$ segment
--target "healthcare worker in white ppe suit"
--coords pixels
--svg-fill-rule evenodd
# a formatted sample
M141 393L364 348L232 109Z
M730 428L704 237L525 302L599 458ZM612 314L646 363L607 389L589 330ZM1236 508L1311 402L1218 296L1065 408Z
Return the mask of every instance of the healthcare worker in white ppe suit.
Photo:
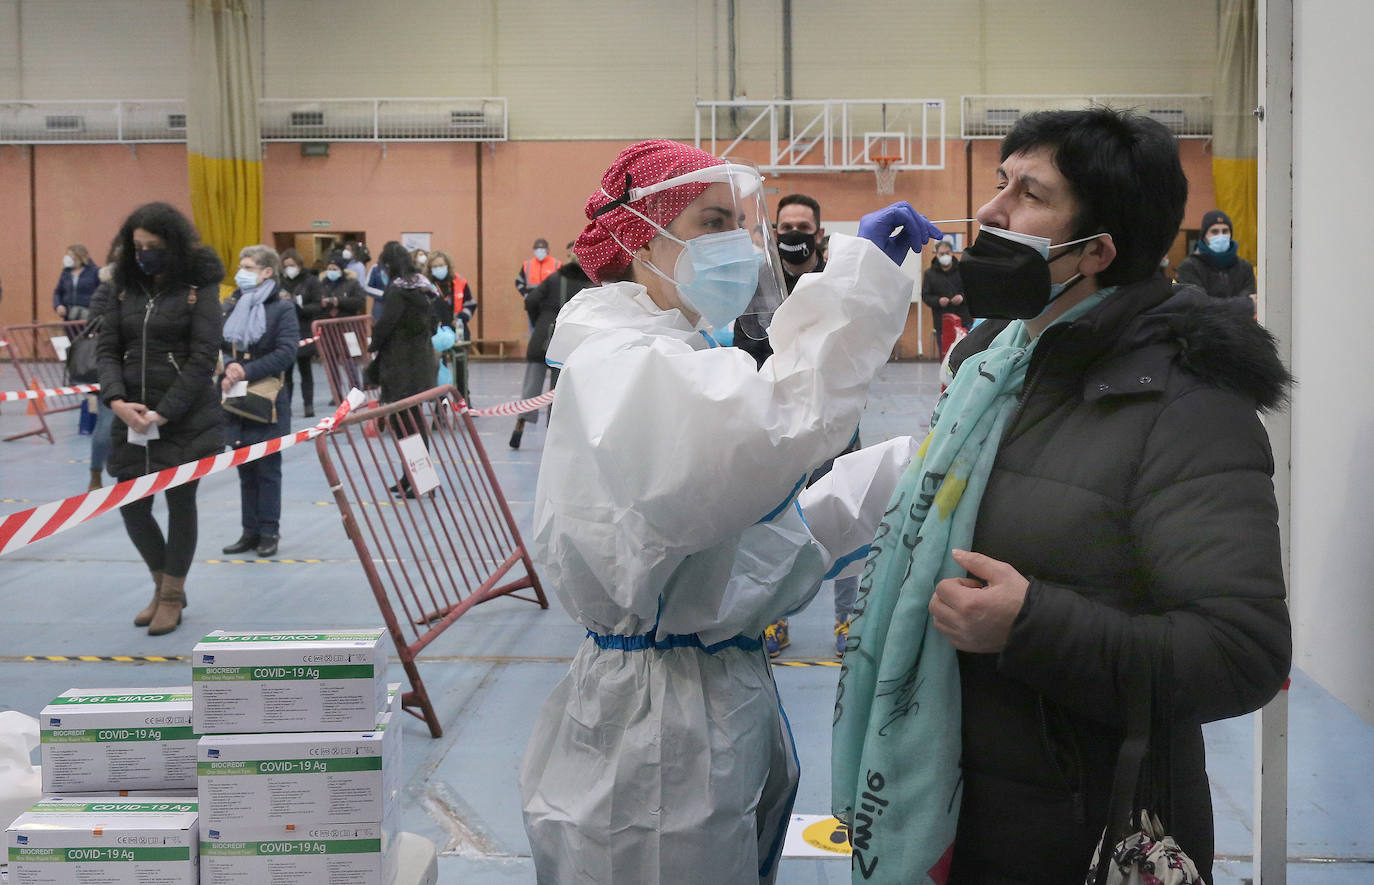
M808 602L842 550L828 549L808 527L797 501L808 472L846 445L857 430L867 391L903 327L914 284L895 263L939 232L905 203L865 217L860 237L832 236L827 269L803 278L787 300L757 170L671 141L649 141L624 149L585 206L589 222L574 249L596 287L582 291L560 311L547 360L561 371L536 492L533 549L541 577L588 633L567 674L547 699L536 724L519 776L525 823L540 884L773 883L798 779L797 761L760 635L767 622ZM768 332L775 354L760 370L744 350L718 346L709 333L734 321L735 335ZM881 490L871 496L879 512L888 500Z

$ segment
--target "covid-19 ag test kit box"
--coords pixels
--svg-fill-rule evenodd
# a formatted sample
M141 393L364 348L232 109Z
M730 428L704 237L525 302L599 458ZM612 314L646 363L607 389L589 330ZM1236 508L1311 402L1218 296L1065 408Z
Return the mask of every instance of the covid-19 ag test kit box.
M214 631L194 646L192 662L193 728L200 734L282 732L361 731L375 727L378 712L386 706L386 655L383 649L384 628L356 630L284 632Z
M205 826L227 831L262 825L375 822L385 820L398 802L401 772L400 723L394 721L400 703L395 683L389 692L393 705L381 711L372 730L362 732L275 733L207 735L198 743L197 758L201 819Z
M197 806L195 798L145 795L138 797L103 797L69 796L45 798L14 820L7 830L8 877L11 885L124 885L193 885L199 881L199 836Z
M97 792L113 790L171 790L196 788L195 756L197 737L191 725L191 687L184 686L128 689L70 689L56 698L39 713L43 791L47 793Z
M294 885L392 885L396 882L399 853L396 846L397 830L389 823L339 825L323 824L287 828L261 826L229 832L206 826L201 833L202 885L263 885L267 883L289 882Z

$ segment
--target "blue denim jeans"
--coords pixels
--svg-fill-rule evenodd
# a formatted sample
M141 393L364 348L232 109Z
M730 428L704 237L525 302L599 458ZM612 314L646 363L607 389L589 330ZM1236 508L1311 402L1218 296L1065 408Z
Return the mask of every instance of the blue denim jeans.
M95 471L104 471L112 448L112 426L114 413L112 409L101 401L98 407L96 424L92 432L90 456L90 470Z

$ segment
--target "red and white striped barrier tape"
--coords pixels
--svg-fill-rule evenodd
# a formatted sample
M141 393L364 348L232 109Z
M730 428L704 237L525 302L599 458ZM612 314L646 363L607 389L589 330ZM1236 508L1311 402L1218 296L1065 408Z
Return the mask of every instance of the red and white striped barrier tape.
M351 412L365 402L365 395L355 388L334 413L311 428L174 467L6 516L0 523L0 556L81 524L114 508L278 452L326 433Z
M0 339L0 347L8 347L9 343L8 340L2 339Z
M481 409L466 408L466 412L470 415L477 417L502 416L512 416L537 410L552 403L555 391L551 390L545 393L532 398L501 404L497 406Z
M317 342L319 336L313 336L315 337L306 338L299 341L297 346L301 347Z
M0 403L38 399L48 397L79 394L95 392L99 390L99 384L81 384L67 387L0 392Z

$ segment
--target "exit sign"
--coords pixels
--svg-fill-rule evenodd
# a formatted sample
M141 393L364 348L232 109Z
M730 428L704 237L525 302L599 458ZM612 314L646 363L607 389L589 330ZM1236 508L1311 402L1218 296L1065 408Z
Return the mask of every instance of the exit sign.
M331 227L331 222L327 220L315 220L311 222L312 228L327 228Z

